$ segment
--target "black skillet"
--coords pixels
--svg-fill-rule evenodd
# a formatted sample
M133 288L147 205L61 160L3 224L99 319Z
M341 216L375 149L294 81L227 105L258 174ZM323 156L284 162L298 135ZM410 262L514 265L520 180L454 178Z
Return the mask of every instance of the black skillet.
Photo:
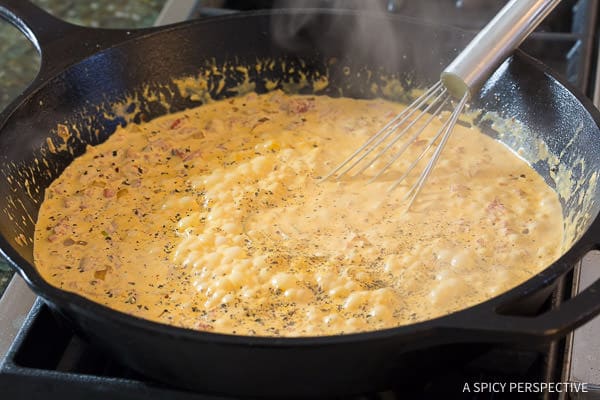
M579 215L577 239L566 255L523 284L487 302L441 318L407 326L362 334L305 338L247 337L192 331L154 323L122 314L47 284L36 271L32 259L34 222L45 188L86 145L104 141L123 120L111 114L110 105L146 91L164 94L170 106L144 99L134 119L146 119L200 104L175 90L171 78L198 74L208 63L250 65L263 58L286 61L286 68L276 61L272 70L250 71L258 91L265 91L264 78L298 79L298 70L312 80L316 71L330 74L330 85L317 93L339 96L371 97L370 86L384 75L395 75L406 87L425 86L437 80L439 71L467 41L469 35L453 28L430 25L401 17L336 11L296 12L305 25L294 30L280 30L295 26L291 11L262 12L189 22L168 27L128 32L82 28L62 22L22 0L1 0L0 14L24 32L42 54L41 70L33 83L0 116L0 224L2 253L38 295L82 335L124 363L147 376L169 384L203 392L255 396L326 396L377 390L419 379L466 358L475 351L493 345L535 346L562 337L600 312L600 280L555 310L537 313L556 283L588 250L597 248L600 241L599 190L587 179L600 168L600 118L592 104L539 62L518 51L486 85L473 105L507 118L514 117L542 138L583 183L562 199L566 214ZM77 126L81 139L70 137L65 150L49 153L47 138L60 145L56 132L58 122ZM213 94L217 99L235 94L227 89L236 85L241 78L234 69L227 75L226 90ZM538 161L534 166L554 185L551 172L557 166ZM364 41L359 43L353 23L360 19L366 27ZM484 117L479 122L493 134Z

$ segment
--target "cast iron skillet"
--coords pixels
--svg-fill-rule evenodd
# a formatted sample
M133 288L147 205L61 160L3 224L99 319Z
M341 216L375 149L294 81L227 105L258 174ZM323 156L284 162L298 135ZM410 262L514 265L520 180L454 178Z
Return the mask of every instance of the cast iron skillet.
M32 254L34 223L45 188L86 145L104 141L123 120L112 114L110 105L145 91L163 94L171 106L143 99L134 119L146 119L200 104L175 89L171 78L197 74L207 63L245 65L263 58L286 61L286 68L274 61L272 69L249 71L258 91L265 91L264 77L297 80L299 70L312 80L317 72L330 74L330 85L318 94L372 97L371 84L392 73L406 85L424 86L436 80L438 72L467 41L465 32L398 17L337 11L319 11L309 20L305 11L298 13L307 24L298 30L275 37L271 28L293 26L288 19L293 11L261 12L185 23L163 28L129 32L89 29L63 23L22 0L1 0L0 14L23 31L42 53L41 71L31 86L0 115L0 224L2 253L36 293L82 335L139 372L169 384L204 392L254 396L309 396L356 393L382 389L426 375L485 346L503 344L533 346L559 338L600 313L600 280L555 310L535 314L556 283L586 252L599 246L600 223L597 219L599 193L595 186L589 187L589 176L600 168L600 117L590 102L535 60L518 51L486 84L474 106L516 119L544 139L552 152L562 155L560 161L584 182L571 188L574 195L561 198L566 213L576 212L580 214L578 239L564 256L527 282L487 302L444 317L412 325L361 334L305 338L244 337L193 331L154 323L122 314L46 284L33 266ZM78 128L81 139L70 137L62 151L56 131L58 122ZM235 94L230 90L241 78L234 68L228 73L225 91L212 94L218 98ZM368 28L365 42L358 45L352 22L365 20ZM534 165L554 186L550 171L558 166L539 162ZM47 139L57 144L59 152L49 152ZM341 48L351 42L354 51L346 54ZM386 43L385 35L391 32L394 40Z

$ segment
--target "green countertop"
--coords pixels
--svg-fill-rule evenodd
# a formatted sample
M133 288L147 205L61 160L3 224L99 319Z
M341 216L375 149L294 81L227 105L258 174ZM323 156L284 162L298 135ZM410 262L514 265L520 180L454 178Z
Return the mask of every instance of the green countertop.
M122 28L135 28L151 26L163 7L166 0L131 0L118 2L102 0L93 1L73 0L33 0L33 2L59 17L75 24L93 27ZM40 62L39 57L34 47L18 30L0 19L0 110L4 109L29 83L36 75ZM0 256L0 295L3 293L13 273Z

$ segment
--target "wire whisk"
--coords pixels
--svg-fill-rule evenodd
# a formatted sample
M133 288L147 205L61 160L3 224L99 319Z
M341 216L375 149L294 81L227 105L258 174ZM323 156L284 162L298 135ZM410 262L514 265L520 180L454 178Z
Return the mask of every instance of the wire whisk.
M407 201L409 210L434 168L456 124L468 101L492 74L557 5L561 0L511 0L500 11L479 33L469 44L442 72L439 81L428 89L382 128L372 136L359 148L325 176L321 180L346 176L352 170L359 168L353 176L360 175L389 152L399 141L404 140L398 149L392 154L390 159L368 182L372 182L380 177L405 154L408 148L417 141L434 119L440 117L445 109L454 104L454 108L442 125L428 141L423 150L416 154L402 175L393 182L388 190L395 190L419 164L426 155L431 154L430 158L414 184L407 191L401 201Z

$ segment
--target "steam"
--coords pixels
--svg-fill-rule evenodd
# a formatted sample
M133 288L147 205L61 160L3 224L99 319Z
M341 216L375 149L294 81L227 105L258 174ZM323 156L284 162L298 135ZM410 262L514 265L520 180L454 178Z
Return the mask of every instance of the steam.
M386 10L387 1L341 0L278 0L275 4L275 8L286 8L285 12L275 13L271 20L271 33L276 44L285 49L297 53L315 54L315 50L326 56L336 52L335 57L351 60L370 68L372 72L381 71L388 76L392 75L398 77L403 86L424 88L437 81L442 70L468 41L463 32L446 28L432 29L432 25L414 19L398 16ZM437 12L428 10L429 6L419 8L421 15L436 16Z
M272 33L277 44L288 49L297 50L299 45L299 39L310 35L317 46L320 36L324 38L333 33L339 37L340 54L345 56L355 54L368 55L373 60L373 64L386 60L395 59L401 55L402 47L397 45L398 39L395 35L390 21L384 18L378 19L378 26L373 26L373 18L365 18L372 14L386 15L386 1L345 0L276 0L274 8L286 8L289 12L272 20ZM332 18L327 20L327 25L322 24L315 7L331 10L348 10L361 11L350 18ZM319 31L314 30L314 26L318 26Z
M324 9L339 10L357 10L363 12L375 12L384 13L386 9L383 2L379 1L349 0L324 0L320 1L310 0L276 0L274 8L283 8L293 10L289 18L276 19L273 28L273 32L282 45L284 44L299 33L315 18L316 13L311 13L310 10ZM366 37L371 28L365 19L356 18L352 26L337 26L335 22L331 28L341 28L348 31L354 38L358 39ZM358 42L357 46L366 43Z

